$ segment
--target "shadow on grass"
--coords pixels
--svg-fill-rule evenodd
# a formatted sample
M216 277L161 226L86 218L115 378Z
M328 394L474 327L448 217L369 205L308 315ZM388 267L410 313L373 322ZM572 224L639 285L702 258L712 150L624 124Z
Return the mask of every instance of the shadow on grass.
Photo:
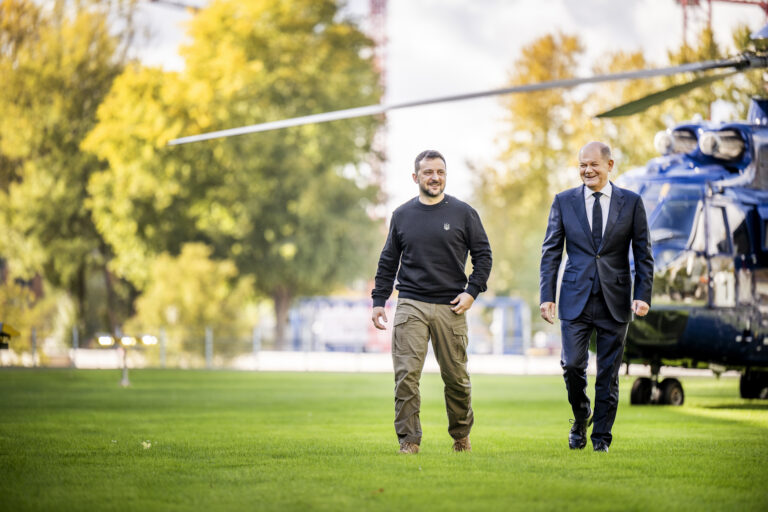
M704 405L698 406L703 409L726 410L768 410L768 401L754 401L754 402L734 404L724 404Z

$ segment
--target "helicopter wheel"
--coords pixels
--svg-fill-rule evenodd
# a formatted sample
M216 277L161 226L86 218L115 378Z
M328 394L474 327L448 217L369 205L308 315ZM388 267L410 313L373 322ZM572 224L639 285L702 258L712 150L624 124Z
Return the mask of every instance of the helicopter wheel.
M645 405L651 403L653 387L653 382L650 378L644 377L637 378L633 384L630 396L630 403L633 405Z
M681 383L676 378L667 378L662 381L660 385L660 392L659 403L667 405L679 406L683 404L684 400L684 392Z
M757 372L748 370L740 376L740 397L747 399L752 399L756 398L763 399L768 399L768 373L764 372Z

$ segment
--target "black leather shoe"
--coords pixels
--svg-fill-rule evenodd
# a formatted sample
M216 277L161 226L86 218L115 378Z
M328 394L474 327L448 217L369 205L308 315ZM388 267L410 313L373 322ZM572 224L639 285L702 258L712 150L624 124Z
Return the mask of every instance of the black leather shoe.
M606 454L609 450L609 445L604 442L598 442L598 443L594 445L594 451L597 452L606 452Z
M570 420L572 426L569 435L569 449L582 449L586 446L587 440L586 429L592 424L593 418L590 409L586 420L582 422L583 421Z
M571 420L572 424L569 435L569 449L582 449L586 446L587 438L586 432L589 422L580 422Z

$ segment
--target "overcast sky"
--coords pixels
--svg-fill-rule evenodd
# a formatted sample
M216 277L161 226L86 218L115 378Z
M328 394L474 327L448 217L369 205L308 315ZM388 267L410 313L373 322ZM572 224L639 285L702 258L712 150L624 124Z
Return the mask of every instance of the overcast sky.
M391 103L502 87L507 85L507 76L522 47L540 36L557 31L578 35L587 49L581 75L588 75L592 64L598 56L614 50L642 51L652 62L663 65L667 49L679 47L682 39L682 10L674 0L388 0L387 101ZM471 183L467 161L477 164L493 162L498 152L495 139L502 130L503 111L498 99L488 98L395 111L388 113L387 161L385 175L390 210L416 194L417 190L410 177L414 156L424 149L437 149L446 156L449 174L446 192L462 199L469 199ZM189 15L177 9L146 3L141 6L143 23L150 27L153 36L140 54L145 63L178 70L183 64L176 51L184 37L183 22ZM730 33L734 26L746 23L755 31L766 22L759 7L713 2L713 22L716 40L731 49ZM350 15L363 20L367 13L368 0L350 0L347 5ZM704 8L691 12L693 27L702 27ZM186 0L190 4L203 5L207 0Z

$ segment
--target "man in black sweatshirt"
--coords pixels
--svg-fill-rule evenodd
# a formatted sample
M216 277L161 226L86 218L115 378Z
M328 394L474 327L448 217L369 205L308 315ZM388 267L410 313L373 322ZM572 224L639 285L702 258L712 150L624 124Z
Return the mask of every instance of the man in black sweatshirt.
M471 449L469 434L474 420L471 405L471 385L467 369L467 326L465 314L479 293L485 291L492 263L491 248L477 212L467 204L444 193L447 173L445 159L438 151L427 150L416 156L413 179L419 186L419 195L396 209L393 214L388 237L381 254L372 293L373 305L372 319L376 329L385 329L386 316L384 306L391 292L396 277L399 294L393 328L392 353L395 376L395 429L399 440L401 453L411 454L418 453L422 435L419 417L420 407L419 382L430 339L443 377L449 433L454 440L453 451L467 451ZM468 252L472 257L473 272L467 280L465 266Z

